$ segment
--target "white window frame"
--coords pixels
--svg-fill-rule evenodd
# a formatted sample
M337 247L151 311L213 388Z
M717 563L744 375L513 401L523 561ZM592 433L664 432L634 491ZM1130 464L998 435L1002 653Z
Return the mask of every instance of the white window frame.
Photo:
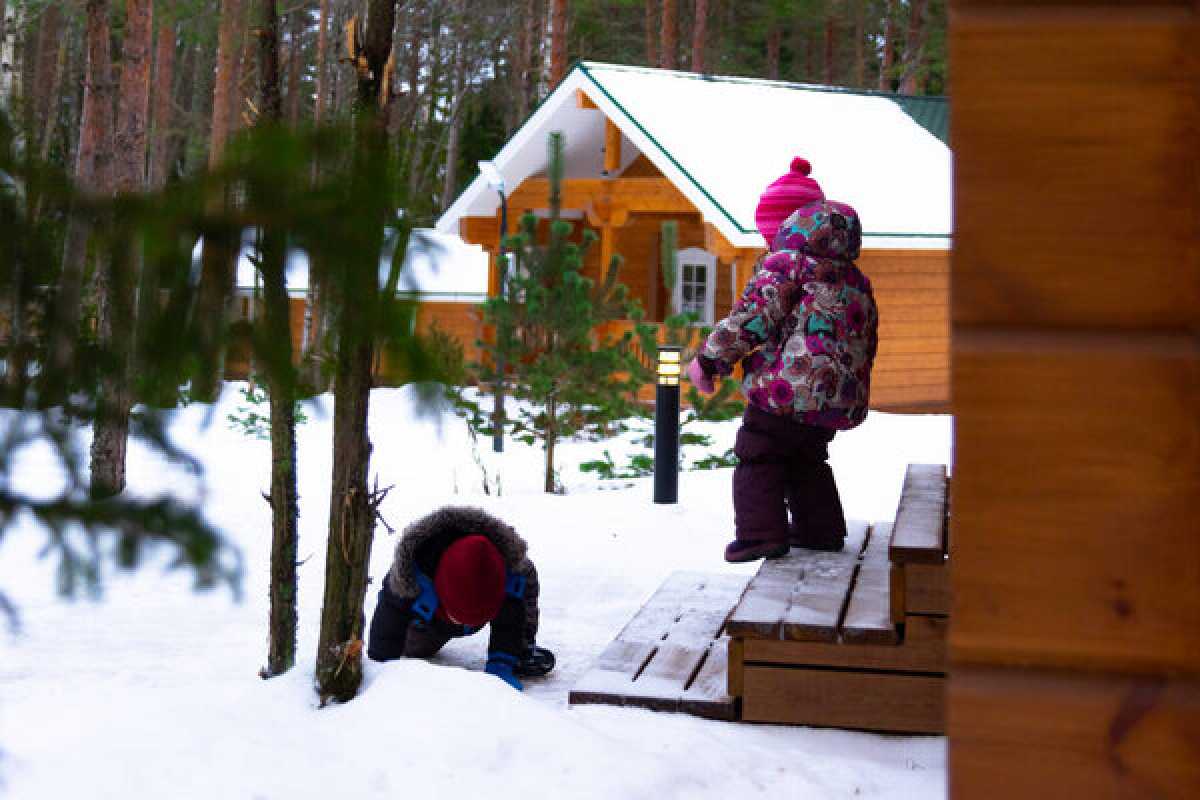
M676 266L675 285L673 295L673 305L678 314L683 312L683 282L685 265L705 266L705 307L699 319L693 324L711 326L714 322L715 295L717 286L717 257L701 248L693 247L677 251L675 268Z

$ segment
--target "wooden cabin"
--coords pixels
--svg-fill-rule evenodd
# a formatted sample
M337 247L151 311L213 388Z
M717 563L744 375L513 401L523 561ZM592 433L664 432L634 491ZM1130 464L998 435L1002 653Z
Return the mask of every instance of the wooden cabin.
M946 411L950 400L949 331L951 173L944 98L906 98L888 94L585 62L578 64L502 149L492 162L503 179L510 233L525 212L548 215L547 139L556 130L566 138L562 213L580 229L592 228L600 239L585 261L585 273L597 279L613 253L624 257L621 279L645 308L647 320L661 321L673 308L692 311L707 325L727 314L766 246L754 223L754 209L764 188L787 170L794 155L807 157L827 196L856 206L864 223L864 248L859 264L874 283L880 311L880 347L873 380L873 407L894 410ZM437 222L437 229L497 253L502 213L500 195L481 174ZM671 220L679 225L677 279L673 289L663 286L659 257L662 222ZM497 292L497 276L492 257L487 291Z

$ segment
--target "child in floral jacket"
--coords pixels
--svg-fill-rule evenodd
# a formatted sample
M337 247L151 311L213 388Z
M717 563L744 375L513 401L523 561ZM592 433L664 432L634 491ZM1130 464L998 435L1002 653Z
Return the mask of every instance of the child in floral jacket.
M782 556L793 546L836 551L842 548L847 528L826 448L837 431L856 427L866 417L872 364L876 353L878 316L870 282L854 264L861 246L861 225L856 212L846 204L826 201L815 182L808 178L809 163L797 158L790 174L771 186L760 203L757 222L771 249L728 316L718 323L687 372L700 391L712 392L714 375L729 375L740 361L744 371L743 389L749 403L734 448L739 461L734 474L735 540L726 548L725 559L734 562ZM772 200L778 213L781 182L790 181L781 194L801 204L776 226L766 205Z

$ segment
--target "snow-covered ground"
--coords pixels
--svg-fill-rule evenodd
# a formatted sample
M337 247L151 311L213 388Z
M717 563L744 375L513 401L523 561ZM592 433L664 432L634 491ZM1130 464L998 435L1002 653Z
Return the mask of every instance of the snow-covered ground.
M187 576L150 563L134 574L110 573L102 601L64 601L54 594L53 565L37 557L43 534L27 526L10 531L0 549L0 587L20 609L23 631L15 637L0 629L0 794L27 800L58 798L416 798L499 797L694 798L940 797L945 794L946 743L939 737L897 737L803 728L721 723L680 715L607 707L566 707L566 692L663 579L676 569L751 574L757 565L726 565L720 553L731 534L730 469L682 474L679 505L653 505L650 479L600 481L576 467L608 448L619 465L638 447L628 440L570 443L559 450L567 495L542 495L541 451L510 441L506 453L494 458L486 441L476 452L493 475L500 474L502 495L487 494L463 422L444 412L418 414L412 389L375 391L370 426L380 483L395 485L381 511L394 528L446 503L474 503L506 519L527 538L542 581L542 626L538 641L558 654L558 669L519 693L481 671L487 635L454 641L432 661L368 662L362 694L350 704L318 710L311 684L324 569L331 431L327 399L308 411L309 421L300 430L301 539L299 665L288 675L265 683L255 674L265 661L270 510L259 495L268 482L269 445L232 431L223 419L242 399L229 386L208 428L200 424L208 409L194 406L177 413L171 432L207 466L206 513L238 544L245 558L244 597L239 604L225 590L195 594ZM894 512L906 462L948 462L952 435L949 417L872 414L861 428L838 436L830 450L848 517L887 520ZM135 446L130 457L130 484L145 494L190 485L184 474ZM31 486L54 485L60 477L45 453L27 453L19 479ZM379 528L372 556L371 575L383 576L396 538ZM733 443L737 421L706 426L718 454Z

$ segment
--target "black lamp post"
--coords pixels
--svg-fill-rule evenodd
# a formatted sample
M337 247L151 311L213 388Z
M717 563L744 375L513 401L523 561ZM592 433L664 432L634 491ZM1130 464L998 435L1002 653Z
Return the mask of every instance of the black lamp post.
M505 251L505 240L507 236L507 206L504 178L492 161L480 161L478 165L481 173L490 186L496 189L500 198L501 218L499 236L498 294L503 299L506 295L507 273L508 260ZM504 438L503 427L505 419L504 378L506 365L502 355L498 355L496 363L496 380L494 394L493 427L493 452L502 453L504 449ZM498 341L502 332L497 331Z
M672 504L678 501L680 385L681 365L681 347L664 345L658 348L655 414L654 465L654 503Z

